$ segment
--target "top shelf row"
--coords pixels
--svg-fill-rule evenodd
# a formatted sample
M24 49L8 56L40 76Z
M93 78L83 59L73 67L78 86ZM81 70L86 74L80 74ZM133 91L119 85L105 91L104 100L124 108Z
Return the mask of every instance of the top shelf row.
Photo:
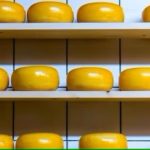
M68 39L90 39L111 38L150 38L150 23L1 23L0 26L0 38L3 39L13 39L11 38L18 39Z

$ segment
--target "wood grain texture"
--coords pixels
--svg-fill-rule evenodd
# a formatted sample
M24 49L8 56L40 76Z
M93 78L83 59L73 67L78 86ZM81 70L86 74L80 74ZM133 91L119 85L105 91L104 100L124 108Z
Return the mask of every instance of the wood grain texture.
M139 102L133 103L123 103L123 109L122 113L123 117L122 123L123 127L123 133L124 133L130 137L134 137L132 140L137 138L138 140L141 139L143 138L141 137L145 137L145 140L150 140L150 123L149 119L150 107L150 103Z
M13 58L12 54L13 52L13 41L11 40L0 40L0 67L4 69L8 72L10 78L13 68ZM12 117L12 102L0 102L0 119L1 117L0 126L0 132L1 134L5 134L12 135L13 127L12 122L13 124ZM8 85L11 86L11 84Z
M104 103L106 102L101 103L97 103L91 102L83 103L77 102L79 103L69 103L69 140L79 140L79 137L82 135L93 132L119 132L119 117L118 113L119 107L118 103Z
M16 102L15 107L15 140L18 136L19 135L24 133L41 132L50 132L59 134L65 138L63 139L66 139L65 136L66 131L65 126L65 117L66 119L65 112L65 103L51 102L35 102L37 103L29 102Z
M10 102L0 102L0 119L1 117L0 126L0 134L7 134L11 136L12 136L13 127L12 114L12 103Z

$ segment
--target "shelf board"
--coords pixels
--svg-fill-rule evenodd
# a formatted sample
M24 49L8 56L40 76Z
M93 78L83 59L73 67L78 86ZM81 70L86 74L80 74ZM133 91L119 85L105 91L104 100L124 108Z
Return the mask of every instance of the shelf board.
M150 23L0 23L0 38L7 39L15 38L18 39L68 39L88 39L109 38L150 38Z
M112 101L116 102L123 101L150 101L150 91L112 91L108 92L102 91L1 91L0 94L0 101L24 101L22 100L29 101L105 101L107 102Z

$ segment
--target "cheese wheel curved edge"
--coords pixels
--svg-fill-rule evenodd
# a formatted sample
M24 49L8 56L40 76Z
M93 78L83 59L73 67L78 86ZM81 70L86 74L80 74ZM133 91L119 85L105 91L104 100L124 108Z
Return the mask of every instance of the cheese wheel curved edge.
M9 84L9 80L8 73L6 72L7 71L2 68L0 68L0 91L6 90Z
M49 1L50 2L46 1L48 2L40 2L36 3L31 6L30 7L28 10L27 14L28 22L65 22L63 23L68 22L73 22L74 17L72 9L69 5L61 2L57 2Z
M77 14L77 18L78 22L123 22L124 20L124 15L123 10L118 4L107 2L94 2L92 3L88 3L81 6L78 10Z
M16 90L22 90L20 91L27 90L25 91L33 90L37 91L47 90L56 90L58 88L59 82L59 77L58 72L55 68L47 66L25 66L27 67L22 67L17 69L13 72L11 80L13 89Z
M137 91L142 90L150 90L150 67L136 67L138 68L133 68L127 69L121 72L119 79L119 86L120 90L127 90L125 91L133 90Z
M127 145L127 141L126 137L122 134L116 133L90 133L92 134L87 134L83 136L82 135L79 142L79 146L82 150L83 147L83 149L87 148L91 149L89 148L125 148L129 147Z
M70 71L67 76L67 86L68 90L73 90L77 91L79 90L83 91L90 90L104 91L108 91L112 88L113 84L113 77L112 73L108 70L104 68L96 67L79 67L81 68L77 68Z
M12 137L8 135L4 134L0 134L0 149L13 149L14 146Z
M150 6L146 6L148 7L145 7L142 13L142 18L144 22L150 22Z
M0 1L0 22L5 23L20 23L25 21L26 15L25 11L22 5L18 3L16 3L9 1Z
M16 148L20 149L21 147L21 149L26 148L26 149L29 148L56 148L54 149L58 148L62 149L64 146L63 141L60 135L53 133L26 133L28 134L24 134L20 136L19 137L16 142Z

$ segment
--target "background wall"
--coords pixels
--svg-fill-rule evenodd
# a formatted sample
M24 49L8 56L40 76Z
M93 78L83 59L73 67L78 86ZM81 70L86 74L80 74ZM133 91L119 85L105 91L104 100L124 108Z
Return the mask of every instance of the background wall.
M80 136L86 133L95 132L119 132L127 134L130 148L150 148L150 121L149 117L150 111L150 103L146 102L128 102L120 103L116 102L112 103L99 102L75 102L71 103L59 102L39 102L35 103L29 102L0 102L0 117L2 118L0 124L0 133L5 133L13 135L15 141L18 135L29 132L55 132L62 135L65 143L65 146L69 148L78 148L78 141ZM10 40L0 40L0 66L8 70L10 76L14 69L21 66L33 64L38 64L51 65L57 68L60 74L60 86L58 90L66 90L66 73L75 67L92 65L93 66L101 66L110 69L113 73L115 79L114 88L118 88L118 77L121 70L135 66L144 66L150 64L150 47L149 40L134 39L127 40L129 39L111 39L89 40L17 40L14 39ZM116 2L122 6L126 15L125 22L141 22L141 12L146 5L150 4L150 0L106 0ZM68 3L72 6L76 17L76 12L80 5L90 1L96 1L94 0L80 0L76 1L72 0L64 1L66 0L59 0ZM32 3L36 2L36 0L15 0L20 3L27 9ZM11 91L11 83L9 86Z

